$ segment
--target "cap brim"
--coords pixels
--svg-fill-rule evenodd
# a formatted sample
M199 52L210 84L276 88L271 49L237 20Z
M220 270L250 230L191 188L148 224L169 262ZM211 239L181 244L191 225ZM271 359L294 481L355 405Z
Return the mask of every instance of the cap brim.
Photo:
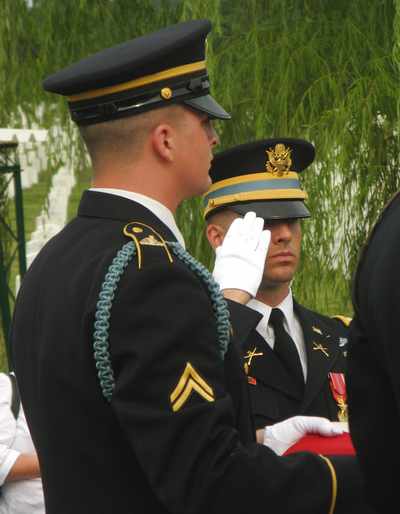
M208 95L192 98L184 101L183 103L188 106L195 110L203 112L207 114L211 118L215 118L225 120L231 119L231 115L224 110L214 99L211 95Z
M282 219L309 218L311 214L303 202L298 200L270 200L268 201L262 201L236 204L234 205L226 205L225 207L241 215L245 215L247 212L254 211L257 216L267 220Z

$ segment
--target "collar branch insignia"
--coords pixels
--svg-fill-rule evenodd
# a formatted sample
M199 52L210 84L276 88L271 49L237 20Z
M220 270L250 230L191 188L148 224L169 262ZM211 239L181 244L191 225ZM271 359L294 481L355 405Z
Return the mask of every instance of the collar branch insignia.
M214 393L213 390L199 374L189 362L187 362L185 369L180 378L177 385L170 396L170 401L173 411L175 412L179 411L189 398L193 391L197 392L203 399L209 402L215 401Z
M316 351L320 351L327 357L329 357L328 349L321 344L319 344L315 342L313 342L313 350Z
M317 327L316 326L312 326L312 330L320 335L322 335L322 331Z
M271 147L265 151L268 157L266 164L266 171L280 177L290 172L290 168L292 164L291 156L292 148L287 147L283 144L276 144L274 148Z
M248 368L251 364L253 357L262 356L264 355L263 352L258 352L257 354L257 349L255 346L254 349L250 351L249 349L244 357L245 360L247 360L245 370L247 366L247 371L248 369Z

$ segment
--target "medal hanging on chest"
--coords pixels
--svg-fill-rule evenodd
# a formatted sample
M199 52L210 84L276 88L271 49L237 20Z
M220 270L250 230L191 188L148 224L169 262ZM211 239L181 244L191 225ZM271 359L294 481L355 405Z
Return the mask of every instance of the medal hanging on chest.
M344 373L329 372L329 381L332 394L339 408L338 413L338 420L342 422L348 422L348 416L347 397L345 380Z

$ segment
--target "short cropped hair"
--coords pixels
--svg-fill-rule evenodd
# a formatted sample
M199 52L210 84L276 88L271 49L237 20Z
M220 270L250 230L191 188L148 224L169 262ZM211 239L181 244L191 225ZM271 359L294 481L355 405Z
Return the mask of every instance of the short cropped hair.
M80 133L89 153L94 167L102 158L106 154L114 154L120 156L125 155L131 160L140 155L145 143L146 138L152 129L156 127L158 123L164 122L177 123L180 117L182 107L178 105L152 110L141 114L86 126L79 126Z

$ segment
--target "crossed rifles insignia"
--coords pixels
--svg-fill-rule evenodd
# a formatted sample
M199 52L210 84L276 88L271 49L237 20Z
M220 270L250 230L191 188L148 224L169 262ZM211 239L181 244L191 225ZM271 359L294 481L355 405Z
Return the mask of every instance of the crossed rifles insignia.
M204 399L209 402L215 401L213 390L199 374L189 362L186 365L185 369L180 378L177 385L170 396L170 400L173 412L177 412L184 405L192 393L194 391Z
M326 347L322 344L314 341L312 344L313 344L313 350L315 351L319 351L325 355L326 357L330 357L329 356L328 348ZM321 330L317 327L316 326L312 326L312 331L322 336L323 334Z
M246 374L248 374L249 368L251 366L252 360L253 358L264 355L263 352L257 352L257 348L255 346L253 350L248 350L245 356L244 355L244 360L246 361L244 364L244 369Z

